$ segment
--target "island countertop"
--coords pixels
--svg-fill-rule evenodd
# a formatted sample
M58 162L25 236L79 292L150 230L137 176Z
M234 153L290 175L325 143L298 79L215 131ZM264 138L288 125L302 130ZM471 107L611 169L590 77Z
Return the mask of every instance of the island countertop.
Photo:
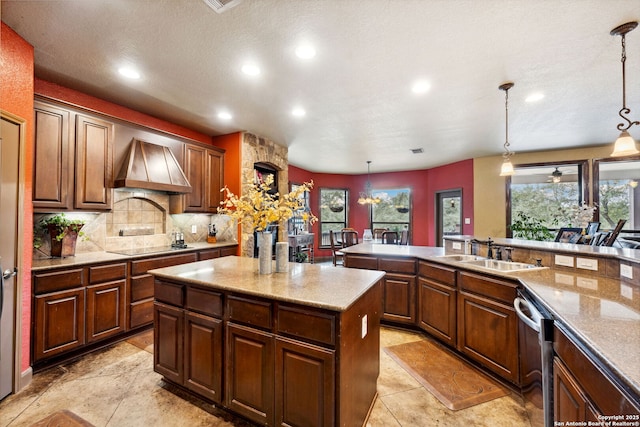
M301 263L290 263L288 272L265 274L258 274L258 259L230 256L216 259L151 270L148 272L159 278L189 283L233 292L237 292L279 301L294 303L341 312L346 310L382 278L385 272L337 268L330 265L321 265Z

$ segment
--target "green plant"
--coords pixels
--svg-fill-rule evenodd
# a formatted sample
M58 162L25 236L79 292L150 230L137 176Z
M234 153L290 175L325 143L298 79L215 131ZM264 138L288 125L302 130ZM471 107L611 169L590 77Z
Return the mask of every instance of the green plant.
M522 239L544 241L552 240L554 236L547 227L542 224L541 220L527 215L523 212L518 212L516 219L512 221L510 228L513 233L513 237Z
M59 242L71 231L77 233L78 236L86 240L86 236L81 230L85 223L84 220L68 218L63 212L52 216L43 218L39 221L38 226L41 232L39 233L34 233L34 241L33 246L37 249L42 246L42 234L51 234L51 238Z
M307 253L303 252L298 252L295 254L295 258L296 262L300 263L304 263L307 259L308 257Z

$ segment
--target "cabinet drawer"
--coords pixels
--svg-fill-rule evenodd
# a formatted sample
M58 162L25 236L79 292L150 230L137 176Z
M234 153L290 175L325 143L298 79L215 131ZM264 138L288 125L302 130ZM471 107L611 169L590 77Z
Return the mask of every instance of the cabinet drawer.
M95 266L89 267L89 280L90 284L92 284L122 279L126 277L126 263L118 263L120 264L115 264L99 266Z
M415 274L416 264L415 260L394 259L384 258L380 258L378 262L378 269L383 271L390 272L410 274Z
M214 292L208 289L204 289L188 286L186 292L186 301L185 308L189 310L198 312L209 316L218 317L223 317L222 293Z
M334 346L336 342L335 329L335 316L329 313L312 311L304 308L280 305L277 312L277 333L324 344Z
M129 324L131 329L148 324L153 323L153 308L154 304L153 299L148 299L131 304L129 312L130 317Z
M234 246L230 247L220 248L220 256L223 257L228 256L232 256L236 255L237 251L237 246Z
M256 327L270 330L272 327L272 304L268 302L249 299L237 296L229 296L227 300L227 312L230 320Z
M360 256L349 255L345 255L345 266L349 268L355 268L373 270L378 270L378 259L374 257Z
M35 273L33 278L34 286L34 295L69 289L80 287L85 285L82 267L77 269L54 272L44 273Z
M184 303L184 299L183 294L184 285L166 282L161 280L155 280L154 289L154 295L156 300L160 301L176 306L182 307Z
M143 299L152 298L154 295L154 277L151 275L144 275L136 277L132 277L130 281L130 302L138 301Z
M419 264L419 275L448 285L455 286L456 282L456 270L453 268L435 264L423 262L421 261Z
M220 249L211 249L209 250L204 250L199 252L198 255L198 260L207 260L216 258L220 257Z
M181 264L194 262L197 261L197 254L193 252L184 254L148 259L136 261L131 261L131 274L135 276L143 274L152 269L172 266Z
M481 276L470 273L460 272L459 279L460 288L462 289L500 301L511 306L517 294L517 284L488 277Z

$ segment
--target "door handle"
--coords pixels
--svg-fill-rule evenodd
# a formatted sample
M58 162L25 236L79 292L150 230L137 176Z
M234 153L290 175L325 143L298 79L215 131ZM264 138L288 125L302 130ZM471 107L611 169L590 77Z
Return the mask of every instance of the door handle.
M2 279L7 280L11 278L16 276L18 271L17 268L14 268L13 271L9 269L6 269L2 274Z
M5 270L0 277L0 319L2 316L3 307L4 299L4 280L6 280L17 275L18 270L14 267L13 271L9 269Z

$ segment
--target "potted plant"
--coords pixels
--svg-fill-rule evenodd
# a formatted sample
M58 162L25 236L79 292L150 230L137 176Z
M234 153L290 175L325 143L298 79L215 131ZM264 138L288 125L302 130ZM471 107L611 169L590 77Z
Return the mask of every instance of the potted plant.
M51 239L51 257L61 257L74 256L76 244L78 236L84 237L84 233L81 230L85 223L85 221L77 219L69 219L63 212L50 217L44 218L39 221L39 227L43 234L48 234ZM38 237L34 242L34 247L39 248L42 243Z
M513 238L517 238L530 240L545 241L552 240L554 236L549 230L539 219L527 215L523 212L518 212L516 219L512 223L510 227L513 233Z

